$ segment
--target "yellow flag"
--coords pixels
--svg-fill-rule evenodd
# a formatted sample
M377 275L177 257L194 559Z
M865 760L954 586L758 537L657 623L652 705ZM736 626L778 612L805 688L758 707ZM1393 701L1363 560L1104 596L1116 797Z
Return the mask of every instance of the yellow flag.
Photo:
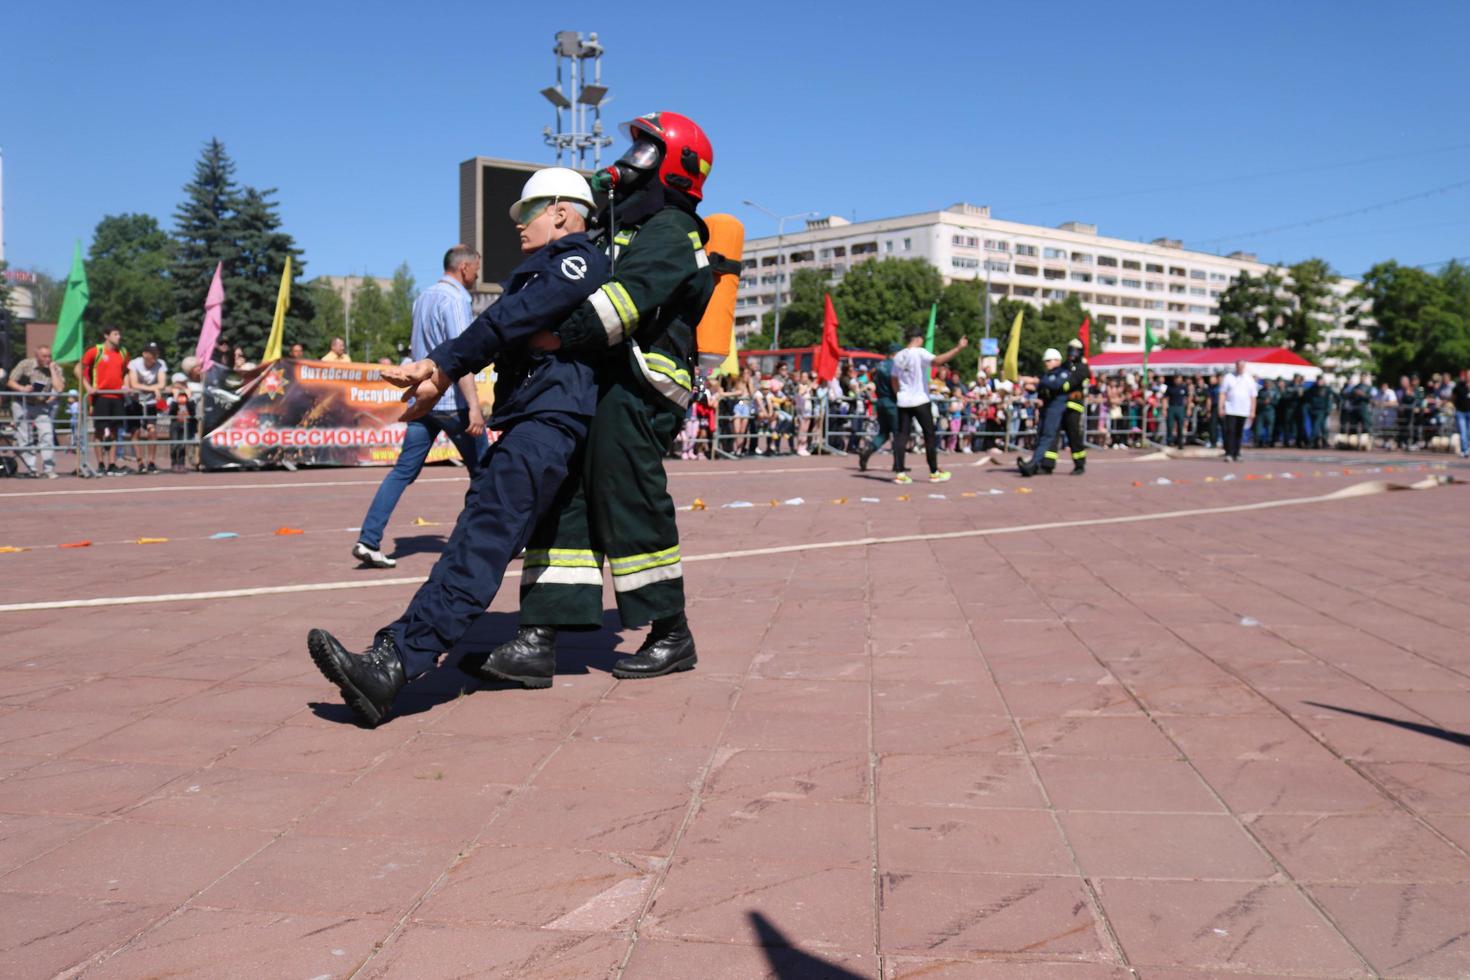
M740 371L737 353L738 345L735 338L733 322L732 320L729 352L722 363L713 373L719 375L738 376Z
M1019 368L1018 363L1020 338L1024 311L1018 311L1011 330L1003 365L1002 376L1004 380L1014 382L1019 379Z
M278 297L270 334L266 345L262 363L267 363L281 359L284 328L284 320L290 300L291 268L291 260L288 254L284 267L278 293Z

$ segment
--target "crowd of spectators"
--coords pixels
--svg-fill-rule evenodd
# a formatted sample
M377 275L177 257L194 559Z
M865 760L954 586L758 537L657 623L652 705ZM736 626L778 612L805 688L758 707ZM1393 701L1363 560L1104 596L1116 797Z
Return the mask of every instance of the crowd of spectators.
M684 458L757 455L808 455L824 446L853 453L873 427L875 392L870 372L878 361L842 362L835 377L824 383L808 372L793 373L785 361L767 378L745 365L738 375L711 377L692 403L673 453ZM1397 388L1357 374L1340 383L1310 383L1302 377L1259 381L1258 412L1246 434L1254 447L1425 449L1460 428L1459 450L1463 456L1470 441L1470 393L1466 390L1468 370L1457 381L1448 373L1402 379ZM1149 443L1214 448L1224 445L1221 375L1184 376L1126 374L1094 377L1084 397L1087 440L1095 446L1137 448ZM930 388L941 450L962 453L1028 448L1034 441L1042 407L1034 376L1012 382L983 374L970 379L951 369L937 371Z

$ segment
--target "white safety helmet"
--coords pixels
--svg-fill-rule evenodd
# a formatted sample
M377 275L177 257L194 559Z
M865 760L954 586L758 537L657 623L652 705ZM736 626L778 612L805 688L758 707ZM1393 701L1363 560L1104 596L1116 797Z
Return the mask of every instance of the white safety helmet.
M1062 360L1062 356L1056 348L1047 348L1042 355L1043 362L1051 361L1053 360L1060 361Z
M539 212L532 207L538 203L550 204L558 201L573 204L575 208L584 218L588 217L595 204L591 189L586 179L575 170L561 167L552 167L539 170L532 174L525 184L520 197L509 209L510 218L517 224L528 224Z

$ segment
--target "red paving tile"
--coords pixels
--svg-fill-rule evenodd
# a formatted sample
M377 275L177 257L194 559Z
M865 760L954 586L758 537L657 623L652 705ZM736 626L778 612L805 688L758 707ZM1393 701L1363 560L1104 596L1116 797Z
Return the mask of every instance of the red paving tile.
M231 980L253 980L266 976L334 977L347 975L371 956L377 943L391 931L391 921L351 916L316 916L267 912L247 912L191 908L154 929L86 973L89 977L122 979L147 976Z
M563 669L550 691L484 690L449 667L414 685L401 716L374 732L356 727L300 647L310 624L359 640L408 600L410 586L0 615L0 956L8 975L50 975L89 960L93 976L385 976L985 978L1199 980L1223 975L1444 977L1470 974L1463 930L1470 866L1470 766L1454 733L1470 728L1470 630L1458 624L1470 592L1440 555L1446 535L1470 531L1461 488L1232 514L689 564L687 587L702 660L693 674L626 684L608 675L609 651L635 648L643 632L564 636ZM964 530L1269 501L1337 489L1351 478L1203 483L1231 470L1212 461L1133 463L1107 453L1084 481L1041 481L1017 496L1013 473L962 467L942 500L857 480L846 462L671 465L675 501L704 497L712 509L680 519L690 555L778 544ZM389 577L348 567L342 514L364 508L381 474L340 472L173 478L186 491L129 495L94 513L99 544L85 553L39 550L7 556L7 602L177 590L181 567L200 590ZM450 522L461 504L463 477L436 469L411 490L416 513ZM26 526L48 528L82 498L0 495ZM166 548L106 544L155 525L175 538ZM805 507L723 510L719 502L800 496ZM498 599L486 636L510 631L516 596ZM222 500L243 538L214 543ZM424 575L434 554L415 552L391 575ZM307 534L274 538L282 511ZM268 493L223 487L282 483Z
M1184 967L1219 973L1240 971L1298 973L1314 976L1357 977L1369 975L1351 948L1296 889L1284 884L1196 881L1103 880L1098 886L1099 899L1129 960L1147 973L1149 967Z
M885 872L880 877L879 918L881 950L886 953L917 953L938 956L957 953L1051 956L1066 955L1096 959L1105 955L1106 947L1080 878Z

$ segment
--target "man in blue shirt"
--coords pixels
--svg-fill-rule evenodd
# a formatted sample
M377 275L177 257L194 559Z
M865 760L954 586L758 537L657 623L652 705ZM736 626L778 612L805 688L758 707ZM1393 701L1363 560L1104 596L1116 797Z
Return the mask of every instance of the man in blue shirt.
M404 490L415 481L440 431L454 443L473 480L486 447L485 424L473 375L467 375L441 396L433 411L408 423L400 456L373 498L351 555L366 566L392 568L397 562L381 551L383 533ZM460 336L473 320L469 287L478 279L481 256L471 247L459 243L447 251L444 258L445 276L418 296L414 304L411 343L413 360L424 360L433 349Z
M408 389L406 419L424 417L459 380L495 361L497 375L495 404L489 426L500 433L472 481L464 506L443 553L403 614L377 632L367 653L350 653L328 632L314 628L308 635L308 650L321 672L340 689L345 701L363 723L373 727L386 718L405 683L433 668L489 606L513 557L526 546L536 525L565 502L564 486L598 406L598 387L592 363L594 355L532 350L527 342L533 335L559 325L608 279L609 261L584 232L594 201L586 180L570 168L549 168L534 173L511 211L519 230L524 259L504 285L504 295L457 337L441 344L415 363L382 371L385 379Z

